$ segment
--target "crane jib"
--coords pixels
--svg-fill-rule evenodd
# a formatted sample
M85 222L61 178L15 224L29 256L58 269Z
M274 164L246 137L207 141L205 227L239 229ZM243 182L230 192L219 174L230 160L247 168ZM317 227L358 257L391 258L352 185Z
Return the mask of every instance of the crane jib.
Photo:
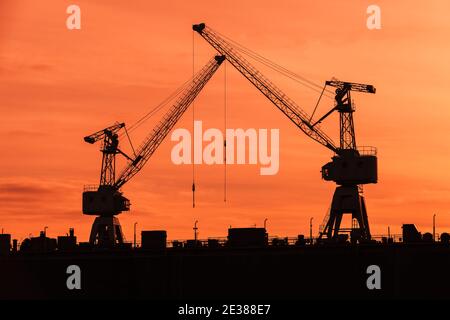
M224 55L229 62L242 74L279 109L298 127L308 136L334 152L338 152L338 149L330 137L329 137L317 127L311 124L308 120L308 115L285 94L278 88L251 64L234 50L232 45L209 28L203 23L192 25L193 30L200 34L204 39L220 53Z
M225 59L224 55L216 55L196 74L190 83L180 95L180 97L163 117L157 126L149 136L145 139L134 160L129 162L127 166L123 170L113 186L118 190L137 173L141 170L162 142L170 131L188 108L193 101L201 91Z

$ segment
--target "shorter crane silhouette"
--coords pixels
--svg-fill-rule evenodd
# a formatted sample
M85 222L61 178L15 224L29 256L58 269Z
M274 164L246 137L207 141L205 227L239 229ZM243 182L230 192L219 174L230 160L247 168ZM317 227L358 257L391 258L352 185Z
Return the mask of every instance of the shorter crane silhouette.
M125 241L117 215L124 211L130 211L130 202L119 189L141 170L168 134L217 70L225 58L217 55L212 59L196 74L176 101L149 135L143 142L133 158L127 155L119 149L118 131L125 127L125 123L118 123L99 131L84 138L85 141L91 144L103 140L101 151L103 155L99 186L85 186L82 200L83 214L96 216L92 227L89 241L91 245L104 246L109 247L121 244ZM129 162L116 179L115 172L116 154L122 154Z

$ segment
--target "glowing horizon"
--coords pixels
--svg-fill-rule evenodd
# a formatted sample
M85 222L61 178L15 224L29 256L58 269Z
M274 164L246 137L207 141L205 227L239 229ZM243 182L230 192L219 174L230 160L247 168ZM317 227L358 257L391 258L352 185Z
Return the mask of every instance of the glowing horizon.
M448 85L450 74L448 33L450 24L445 14L450 7L446 2L403 2L376 1L382 11L382 30L367 30L366 23L368 1L350 1L343 4L324 0L306 4L290 1L271 3L230 1L222 3L169 1L162 3L135 1L134 6L118 1L78 1L82 14L82 30L69 30L64 26L70 1L5 0L1 6L0 78L2 94L2 165L0 169L0 198L4 206L0 218L0 228L20 240L31 234L36 235L47 225L50 237L66 234L72 226L79 241L87 241L93 218L81 214L81 195L84 185L98 183L101 157L98 146L87 145L82 138L117 121L132 124L171 93L192 75L193 45L195 70L199 70L216 52L191 29L192 24L203 22L239 43L320 85L333 77L342 80L372 84L378 89L375 95L353 94L357 108L355 115L357 145L372 145L378 147L379 183L364 187L372 234L386 234L389 225L392 234L400 234L402 223L415 223L420 232L431 232L432 216L437 213L437 233L450 232L450 172L446 170L450 157L450 143L447 139L450 117ZM196 209L192 208L192 165L174 165L169 157L174 144L168 136L144 169L122 189L132 204L131 212L118 215L125 235L132 240L134 222L138 222L138 230L167 229L169 239L192 238L194 221L199 220L199 238L225 236L229 225L238 227L261 226L267 217L269 235L288 236L309 235L309 219L313 216L315 235L330 204L335 185L321 180L320 169L332 156L331 152L306 136L227 62L227 128L274 128L280 130L279 172L272 176L261 176L256 165L231 165L227 167L227 199L224 203L224 165L199 165L195 167ZM225 128L224 109L224 69L222 65L195 102L195 120L202 120L205 128ZM255 63L256 67L310 114L320 94L289 80ZM139 145L162 114L158 113L131 135L134 145ZM338 142L338 121L335 116L322 124L323 130ZM193 116L191 107L174 128L192 129ZM332 99L323 99L314 117L324 114L332 105ZM118 172L125 162L119 161Z

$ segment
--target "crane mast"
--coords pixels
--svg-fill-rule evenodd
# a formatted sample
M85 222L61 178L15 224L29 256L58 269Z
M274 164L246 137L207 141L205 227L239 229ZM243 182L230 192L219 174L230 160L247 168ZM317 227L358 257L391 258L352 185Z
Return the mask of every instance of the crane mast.
M93 144L98 141L103 139L102 144L101 150L102 154L102 163L101 168L100 181L99 185L106 185L110 186L114 185L115 181L115 158L116 154L121 154L130 159L132 159L119 149L119 140L118 133L121 129L125 127L125 123L117 123L113 125L102 130L96 132L88 136L84 137L84 141L88 143Z
M357 150L353 118L353 114L355 110L351 96L351 91L370 93L375 93L376 89L371 85L370 85L334 80L324 82L326 86L336 87L335 106L315 123L319 123L327 117L334 111L339 111L340 133L340 150Z
M162 119L140 146L134 158L130 158L118 148L118 131L126 124L116 124L84 138L85 141L92 144L104 138L102 149L103 156L100 185L96 187L86 186L83 195L83 214L97 216L92 227L90 238L91 245L112 246L123 243L123 236L118 218L114 216L130 209L130 202L119 189L142 169L175 125L217 70L225 58L217 55L206 64L195 76ZM129 160L129 162L115 181L115 156L119 152Z
M221 54L246 78L261 92L300 129L311 138L334 152L333 160L322 167L322 178L328 181L333 181L338 185L335 192L329 213L325 218L325 227L320 232L320 240L324 236L331 241L337 241L342 239L340 232L350 232L352 241L362 241L371 239L364 197L362 193L362 184L377 183L377 164L376 149L372 147L366 147L359 150L356 145L353 117L354 108L350 95L351 91L370 93L375 93L375 88L370 85L339 81L335 80L327 81L324 86L336 87L335 106L315 123L310 122L310 117L292 100L263 75L234 49L232 44L204 24L204 23L193 25L193 30L200 34L207 42ZM321 122L335 111L340 113L340 143L338 148L334 143L317 125ZM348 231L340 227L343 214L352 214L352 228Z

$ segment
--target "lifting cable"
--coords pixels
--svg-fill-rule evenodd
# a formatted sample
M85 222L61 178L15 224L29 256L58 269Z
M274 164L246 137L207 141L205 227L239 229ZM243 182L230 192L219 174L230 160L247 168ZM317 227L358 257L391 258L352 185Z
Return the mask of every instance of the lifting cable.
M194 140L196 140L192 138L191 141L191 150L192 172L192 207L195 208L195 166L194 159L195 161L194 153L195 155L194 144ZM193 29L192 31L192 81L194 81L195 71L195 33ZM195 125L195 101L196 100L192 101L192 135L194 135Z
M227 62L225 59L224 64L224 139L223 152L224 162L223 160L224 166L224 202L228 201L227 200L227 165L226 161L227 157L226 140L227 118L227 66Z
M129 142L133 152L135 159L137 156L131 140L127 129L125 125L124 128L124 129Z
M311 121L316 111L322 96L332 99L334 99L334 92L325 88L318 84L272 61L218 32L214 30L213 31L232 44L234 49L243 54L259 62L269 68L312 90L321 93L310 118ZM126 135L133 151L135 153L129 134L161 110L183 92L187 86L194 80L195 72L195 33L193 29L192 44L192 78L187 80L170 95L156 106L140 118L126 130L119 135L120 138ZM194 153L192 151L192 177L193 181L192 186L193 198L193 207L195 207L195 166L193 157ZM224 201L226 201L226 140L224 140ZM226 63L225 65L225 81L224 86L225 90L224 103L224 119L225 131L226 129L226 72ZM193 128L194 130L195 116L195 106L193 100L192 105L192 110ZM191 150L193 150L193 145L191 145Z
M212 31L217 34L231 43L236 50L250 57L277 72L305 86L306 87L319 93L323 90L323 87L320 85L306 78L301 76L294 72L268 59L246 47L218 32L214 30ZM325 91L331 95L325 94L325 96L331 99L334 99L334 92L327 89L323 91Z
M162 101L156 106L155 107L145 114L138 120L135 123L128 127L128 131L127 134L130 133L136 129L140 126L146 121L153 116L162 109L170 102L174 100L186 87L186 86L193 80L189 79L186 81L166 98ZM127 133L122 132L119 137L121 137Z
M313 111L310 117L309 122L311 122L314 115L317 109L324 92L326 88L326 85L324 85L323 89L320 95Z
M124 132L119 133L119 138L124 138L122 137L126 135L128 141L130 145L134 155L134 157L137 157L130 135L131 132L135 130L139 127L158 112L165 107L178 96L184 91L187 85L193 80L189 79L173 92L170 96L166 98L156 106L144 115L127 129L127 127L124 127Z

